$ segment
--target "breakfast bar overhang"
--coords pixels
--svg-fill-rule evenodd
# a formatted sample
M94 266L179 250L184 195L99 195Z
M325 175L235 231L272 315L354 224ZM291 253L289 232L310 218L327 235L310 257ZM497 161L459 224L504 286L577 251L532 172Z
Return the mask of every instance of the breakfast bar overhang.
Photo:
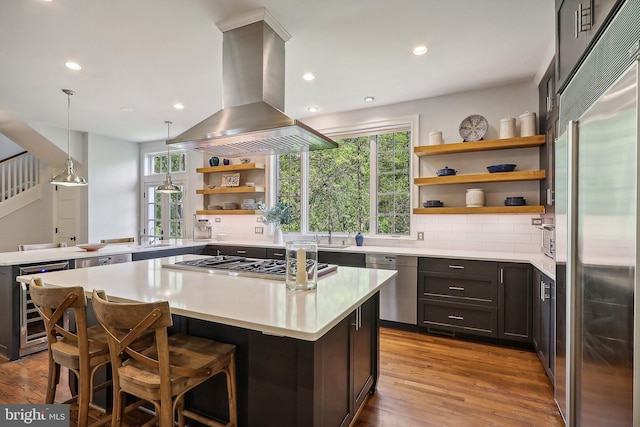
M186 255L112 265L39 274L46 286L82 286L89 297L93 289L103 289L113 301L169 301L174 319L174 330L208 338L236 345L238 416L239 426L342 426L351 424L369 393L375 392L379 360L379 290L396 275L396 271L342 267L320 279L315 291L288 291L283 281L169 269L162 265L198 256ZM225 420L227 405L223 377L214 377L187 396L186 406L195 411ZM34 276L18 276L18 281L26 283Z

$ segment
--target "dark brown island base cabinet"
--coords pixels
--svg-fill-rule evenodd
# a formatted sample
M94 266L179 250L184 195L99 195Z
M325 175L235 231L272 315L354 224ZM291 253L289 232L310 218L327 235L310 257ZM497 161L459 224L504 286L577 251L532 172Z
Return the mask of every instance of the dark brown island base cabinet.
M205 337L236 345L238 416L238 426L259 427L327 427L348 426L353 420L369 394L375 391L379 370L379 336L378 332L379 298L377 293L315 342L270 335L246 329L188 318L175 318L174 327L193 335ZM214 378L186 396L186 408L226 421L227 413L224 376Z
M421 332L445 334L450 336L463 335L483 337L504 341L531 343L532 323L531 266L526 264L454 259L420 258L418 269L418 327Z

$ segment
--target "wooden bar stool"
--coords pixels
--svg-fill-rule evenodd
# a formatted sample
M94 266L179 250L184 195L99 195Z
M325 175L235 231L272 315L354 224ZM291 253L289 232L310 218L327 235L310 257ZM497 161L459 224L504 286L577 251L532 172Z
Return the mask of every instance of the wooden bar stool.
M86 427L88 423L88 415L90 403L93 399L93 393L109 386L110 382L103 383L97 386L93 385L94 375L98 368L108 363L110 359L106 334L101 325L87 327L86 311L87 301L82 287L68 287L62 288L44 287L40 278L35 278L31 281L29 291L34 305L44 320L46 335L48 340L49 366L47 389L45 403L49 404L54 403L56 387L60 379L60 366L66 367L75 374L78 380L78 394L64 403L77 401L78 407L78 427ZM71 328L63 328L63 316L67 309L72 309L76 332L71 332Z
M112 422L112 427L121 426L122 409L127 393L154 404L160 427L173 426L177 412L179 427L185 426L185 416L212 427L237 427L235 368L235 346L180 333L168 336L167 328L173 325L168 301L145 303L116 303L108 301L104 291L94 290L92 300L93 308L97 318L107 332L113 372L114 404ZM224 373L226 377L230 420L226 425L184 409L184 394L219 373ZM132 342L149 328L155 333L155 344L140 352L131 347Z

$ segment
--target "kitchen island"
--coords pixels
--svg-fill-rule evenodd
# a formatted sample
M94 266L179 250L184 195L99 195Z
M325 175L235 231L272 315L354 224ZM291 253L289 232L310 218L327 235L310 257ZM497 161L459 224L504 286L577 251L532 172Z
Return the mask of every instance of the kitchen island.
M378 291L396 275L395 271L344 267L319 279L317 290L302 292L288 291L282 281L167 269L161 265L181 260L199 258L193 254L83 269L51 272L38 275L49 286L83 286L89 296L93 289L104 289L111 299L118 301L147 301L167 300L174 315L174 330L205 337L236 345L238 408L239 426L346 426L354 419L369 393L374 391L378 374ZM223 377L215 377L187 396L187 405L194 411L226 419L226 401ZM17 281L28 282L32 276L20 276Z

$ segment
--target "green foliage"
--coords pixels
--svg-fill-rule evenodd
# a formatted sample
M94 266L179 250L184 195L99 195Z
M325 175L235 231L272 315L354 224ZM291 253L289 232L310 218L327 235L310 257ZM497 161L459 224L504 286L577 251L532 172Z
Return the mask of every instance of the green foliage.
M411 136L409 131L340 139L338 149L314 151L309 153L308 189L309 211L309 231L314 232L369 233L406 235L410 233L410 148ZM285 229L289 231L300 231L303 206L301 204L301 153L281 155L278 162L278 195L280 203L286 203L291 209L291 223ZM370 194L371 179L374 179L375 194ZM376 210L372 218L370 210L372 200ZM377 175L372 176L371 157L375 163L372 170L377 170ZM370 224L373 219L376 223Z
M277 226L289 224L291 221L291 212L290 208L287 204L280 202L270 209L266 209L266 206L263 202L258 203L258 208L263 211L262 221L266 224L274 224Z

